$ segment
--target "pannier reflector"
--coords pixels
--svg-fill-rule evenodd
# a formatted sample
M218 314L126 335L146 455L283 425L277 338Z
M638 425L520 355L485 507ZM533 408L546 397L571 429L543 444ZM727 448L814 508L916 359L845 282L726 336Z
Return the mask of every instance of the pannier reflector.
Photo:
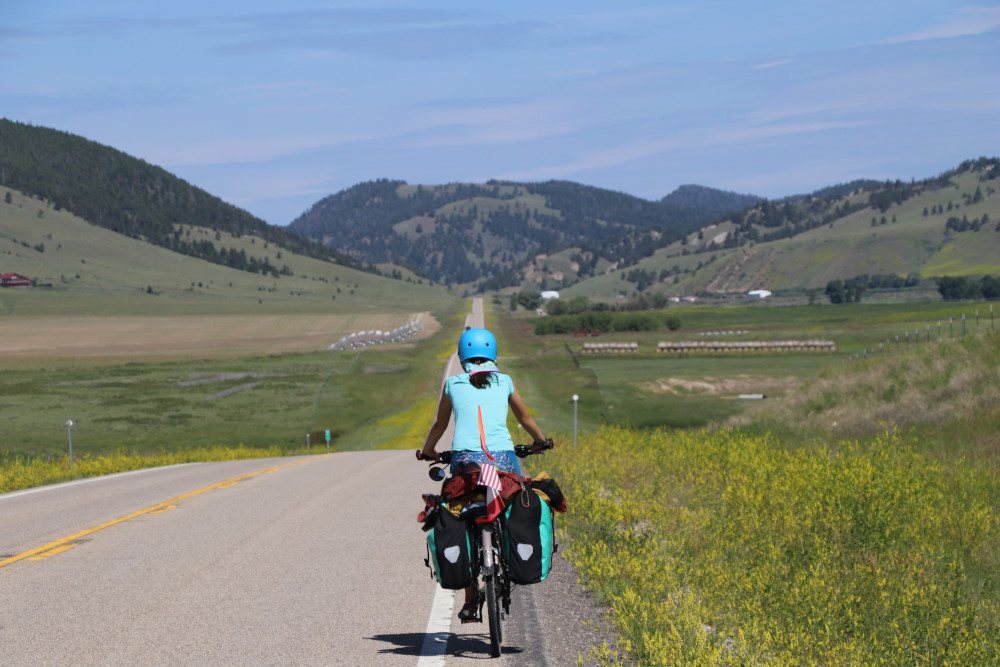
M444 549L443 554L448 561L453 564L457 562L461 554L461 550L459 546L452 546Z
M521 559L525 561L529 560L533 552L533 547L531 544L527 544L519 543L517 546L517 552Z

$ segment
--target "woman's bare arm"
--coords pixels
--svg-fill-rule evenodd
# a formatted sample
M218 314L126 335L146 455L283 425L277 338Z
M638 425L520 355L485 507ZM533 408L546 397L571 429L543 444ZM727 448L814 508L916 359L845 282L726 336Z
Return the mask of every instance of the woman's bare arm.
M452 402L443 389L440 399L436 418L428 434L423 447L422 455L427 458L438 460L438 455L434 448L447 428L452 410Z
M545 440L545 436L529 413L519 393L515 387L512 393L508 398L508 402L517 420L533 438L534 442L541 442Z

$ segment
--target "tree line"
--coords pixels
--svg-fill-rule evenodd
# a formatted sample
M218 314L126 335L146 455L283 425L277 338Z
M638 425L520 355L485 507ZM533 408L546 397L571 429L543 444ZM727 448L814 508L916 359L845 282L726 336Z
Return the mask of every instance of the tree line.
M864 294L870 289L902 289L916 287L921 281L921 274L914 272L905 277L894 274L879 274L871 275L865 274L846 280L838 279L829 281L824 292L832 304L860 303ZM981 300L1000 300L1000 276L985 275L979 278L966 276L942 276L935 279L939 293L944 301Z
M681 319L676 315L662 312L669 302L665 295L638 296L617 306L612 306L606 303L590 303L586 297L578 296L571 299L543 299L538 290L523 290L510 295L510 308L515 311L519 306L530 311L538 310L543 306L547 315L534 321L536 335L573 333L577 332L654 331L665 327L675 331L681 327Z
M616 312L608 310L595 310L573 315L558 315L535 319L535 335L563 334L579 332L601 332L654 331L664 328L677 331L681 326L680 317L655 311L635 312Z
M946 301L977 300L1000 300L1000 276L985 275L979 278L956 276L944 276L937 278L938 290L942 297Z

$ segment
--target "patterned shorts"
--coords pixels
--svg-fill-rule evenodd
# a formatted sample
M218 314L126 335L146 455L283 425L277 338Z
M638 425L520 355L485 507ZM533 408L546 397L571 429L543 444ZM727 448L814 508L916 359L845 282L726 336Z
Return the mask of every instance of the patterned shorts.
M496 459L495 462L490 462L482 451L472 450L461 450L457 451L453 450L451 461L451 472L454 473L457 465L465 463L475 463L481 465L485 463L490 463L496 466L500 470L521 474L520 464L513 450L495 451L489 453Z

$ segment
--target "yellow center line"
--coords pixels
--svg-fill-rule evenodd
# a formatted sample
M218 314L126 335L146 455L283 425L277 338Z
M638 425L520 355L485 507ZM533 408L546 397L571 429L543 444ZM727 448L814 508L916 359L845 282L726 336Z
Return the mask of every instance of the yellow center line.
M57 554L77 546L76 542L68 544L64 544L60 546L27 559L34 561L43 559Z
M330 453L293 461L253 472L234 478L213 484L127 515L60 539L0 561L0 567L34 557L99 531L149 513L154 513L168 509L170 505L214 489L222 489L259 475L274 472L289 466L307 462L319 458L323 458L333 455ZM68 549L71 545L47 555L52 555Z
M174 504L169 505L156 510L155 510L149 513L153 514L159 514L175 508L178 506Z

